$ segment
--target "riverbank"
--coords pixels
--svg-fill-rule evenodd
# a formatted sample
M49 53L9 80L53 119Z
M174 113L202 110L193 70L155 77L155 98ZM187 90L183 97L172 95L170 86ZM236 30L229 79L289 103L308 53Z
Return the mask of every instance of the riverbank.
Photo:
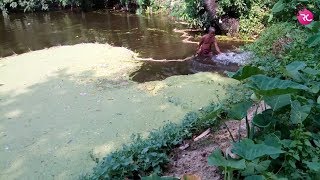
M136 54L127 49L103 44L80 44L72 46L63 46L46 49L0 59L0 129L1 147L0 154L1 158L0 167L0 179L18 179L22 178L31 179L75 179L81 174L90 171L96 164L93 159L100 159L130 140L130 135L134 133L141 133L146 136L150 130L161 127L169 122L179 123L188 112L195 111L204 106L217 101L217 95L221 99L225 99L225 87L236 81L211 73L200 73L192 75L170 77L162 81L154 81L140 84L130 80L129 74L139 69L142 63L135 59Z

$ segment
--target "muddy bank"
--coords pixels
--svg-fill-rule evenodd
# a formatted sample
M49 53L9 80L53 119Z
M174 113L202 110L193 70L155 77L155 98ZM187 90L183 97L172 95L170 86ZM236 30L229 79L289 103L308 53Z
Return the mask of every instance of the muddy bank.
M141 69L142 63L135 59L136 54L127 49L98 44L79 44L72 46L64 46L26 53L21 55L0 59L0 179L76 179L82 173L88 172L95 164L91 157L100 158L127 142L132 133L140 133L147 134L150 130L158 128L170 121L178 123L187 112L194 111L213 102L217 102L217 94L221 100L225 98L226 86L236 82L212 73L201 73L185 76L174 76L161 81L138 83L131 80L129 75Z

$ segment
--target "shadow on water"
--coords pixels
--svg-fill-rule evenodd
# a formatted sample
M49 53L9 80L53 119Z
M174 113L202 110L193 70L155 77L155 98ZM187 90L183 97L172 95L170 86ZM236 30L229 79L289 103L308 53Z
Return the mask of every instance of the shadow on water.
M132 80L141 83L150 81L163 80L169 77L176 75L186 75L193 74L199 72L216 72L225 77L225 71L233 71L231 72L237 71L239 67L237 64L231 63L227 65L220 64L213 61L209 59L204 59L196 57L192 57L187 59L184 61L163 61L159 62L155 61L149 61L145 62L139 70L131 74Z

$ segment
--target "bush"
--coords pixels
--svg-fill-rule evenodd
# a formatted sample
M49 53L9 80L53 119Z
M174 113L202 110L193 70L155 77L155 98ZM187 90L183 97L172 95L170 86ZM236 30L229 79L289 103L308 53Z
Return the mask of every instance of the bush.
M254 4L248 13L249 14L243 15L240 18L240 30L239 28L240 37L243 39L253 38L256 37L261 34L261 33L265 28L267 24L267 19L269 16L269 9L260 5L261 4Z
M319 45L313 46L311 47L309 42L305 40L307 40L315 34L307 28L296 24L296 23L285 22L283 23L277 23L267 28L255 42L244 47L244 49L254 52L256 54L256 58L252 61L252 65L259 67L265 70L270 75L274 74L281 72L283 67L287 65L296 60L304 61L307 65L311 67L315 67L319 65L316 60L320 54L319 49L320 51Z
M211 105L199 112L188 113L183 120L181 125L171 123L158 130L151 132L147 138L145 139L139 135L135 135L132 137L132 141L129 145L125 145L119 150L112 153L106 157L93 169L93 173L82 177L82 179L123 179L128 178L133 179L151 174L160 174L165 166L170 161L168 156L169 152L187 138L191 138L192 133L198 132L218 124L218 121L216 120L217 114L216 110L218 106L216 105Z
M286 66L282 66L284 70L276 73L275 77L267 76L265 72L256 67L248 66L243 67L239 71L232 75L232 77L243 82L253 93L252 100L246 100L232 105L228 112L228 116L233 119L239 120L246 119L247 137L239 142L234 142L231 151L239 157L235 159L228 156L223 157L220 150L217 150L210 155L208 159L209 164L221 167L224 171L225 179L231 179L238 177L249 179L277 179L281 178L292 179L318 179L320 172L320 123L318 122L320 114L320 70L309 67L303 61L295 61ZM247 112L249 108L260 103L266 103L271 107L263 109L261 113L256 112L251 123L248 121Z

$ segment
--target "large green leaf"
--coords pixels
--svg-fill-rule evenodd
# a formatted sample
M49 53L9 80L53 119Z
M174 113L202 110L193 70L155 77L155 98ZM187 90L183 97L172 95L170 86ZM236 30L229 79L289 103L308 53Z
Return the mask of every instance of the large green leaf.
M264 75L256 75L249 78L249 82L246 85L250 88L256 92L261 95L271 96L285 94L292 93L301 90L308 90L310 89L306 86L289 80L282 80L278 78L274 78L268 77Z
M269 134L264 137L265 138L264 140L264 144L266 144L266 145L278 148L281 148L281 142L277 135L276 135L272 133L273 134ZM271 155L269 156L273 159L275 159L279 157L279 154L274 154L276 155Z
M285 8L285 6L283 2L283 0L279 0L273 7L272 9L272 13L277 13L281 11Z
M305 27L309 28L312 32L318 32L318 31L320 28L320 21L314 21Z
M297 124L301 123L306 119L309 114L311 110L311 105L306 105L302 106L299 101L296 100L291 103L291 112L290 119L293 124Z
M270 109L265 111L260 114L255 115L252 121L253 124L259 127L264 128L269 126L273 120L272 113L274 112Z
M228 116L233 119L237 120L241 120L245 117L247 116L247 112L250 107L252 106L252 102L246 101L244 102L242 102L232 105L229 111L228 112Z
M275 111L279 110L280 109L285 106L289 105L291 102L291 98L290 94L284 94L284 95L268 96L264 97L265 102Z
M307 68L301 70L304 72L310 75L315 76L320 74L320 71L315 69L309 68L311 67L307 67Z
M239 80L239 81L242 80L246 79L254 75L260 74L264 74L264 72L257 67L251 66L243 66L245 67L241 67L236 73L231 76L231 78L233 78Z
M157 175L151 175L147 177L143 177L140 179L145 180L180 180L178 178L170 177L161 177Z
M214 166L225 167L235 169L245 169L246 167L245 161L244 159L240 160L226 159L222 156L222 153L220 149L216 149L208 158L208 164Z
M242 176L248 176L258 174L265 172L268 168L271 162L270 160L260 161L260 159L256 159L250 162L247 162L246 169L241 172Z
M278 148L271 146L269 146L265 144L253 144L255 143L251 140L249 139L245 139L238 143L236 143L234 144L233 153L235 153L243 158L251 161L257 158L267 155L279 154L285 152Z
M320 104L320 95L317 99L317 104Z
M294 80L298 82L302 82L303 77L301 76L303 76L299 71L304 69L307 65L304 62L300 61L295 61L286 66L287 73L289 77L293 78Z
M320 163L318 162L304 162L308 167L309 169L313 171L320 172Z
M320 32L308 38L306 42L307 43L309 47L314 47L320 44Z

